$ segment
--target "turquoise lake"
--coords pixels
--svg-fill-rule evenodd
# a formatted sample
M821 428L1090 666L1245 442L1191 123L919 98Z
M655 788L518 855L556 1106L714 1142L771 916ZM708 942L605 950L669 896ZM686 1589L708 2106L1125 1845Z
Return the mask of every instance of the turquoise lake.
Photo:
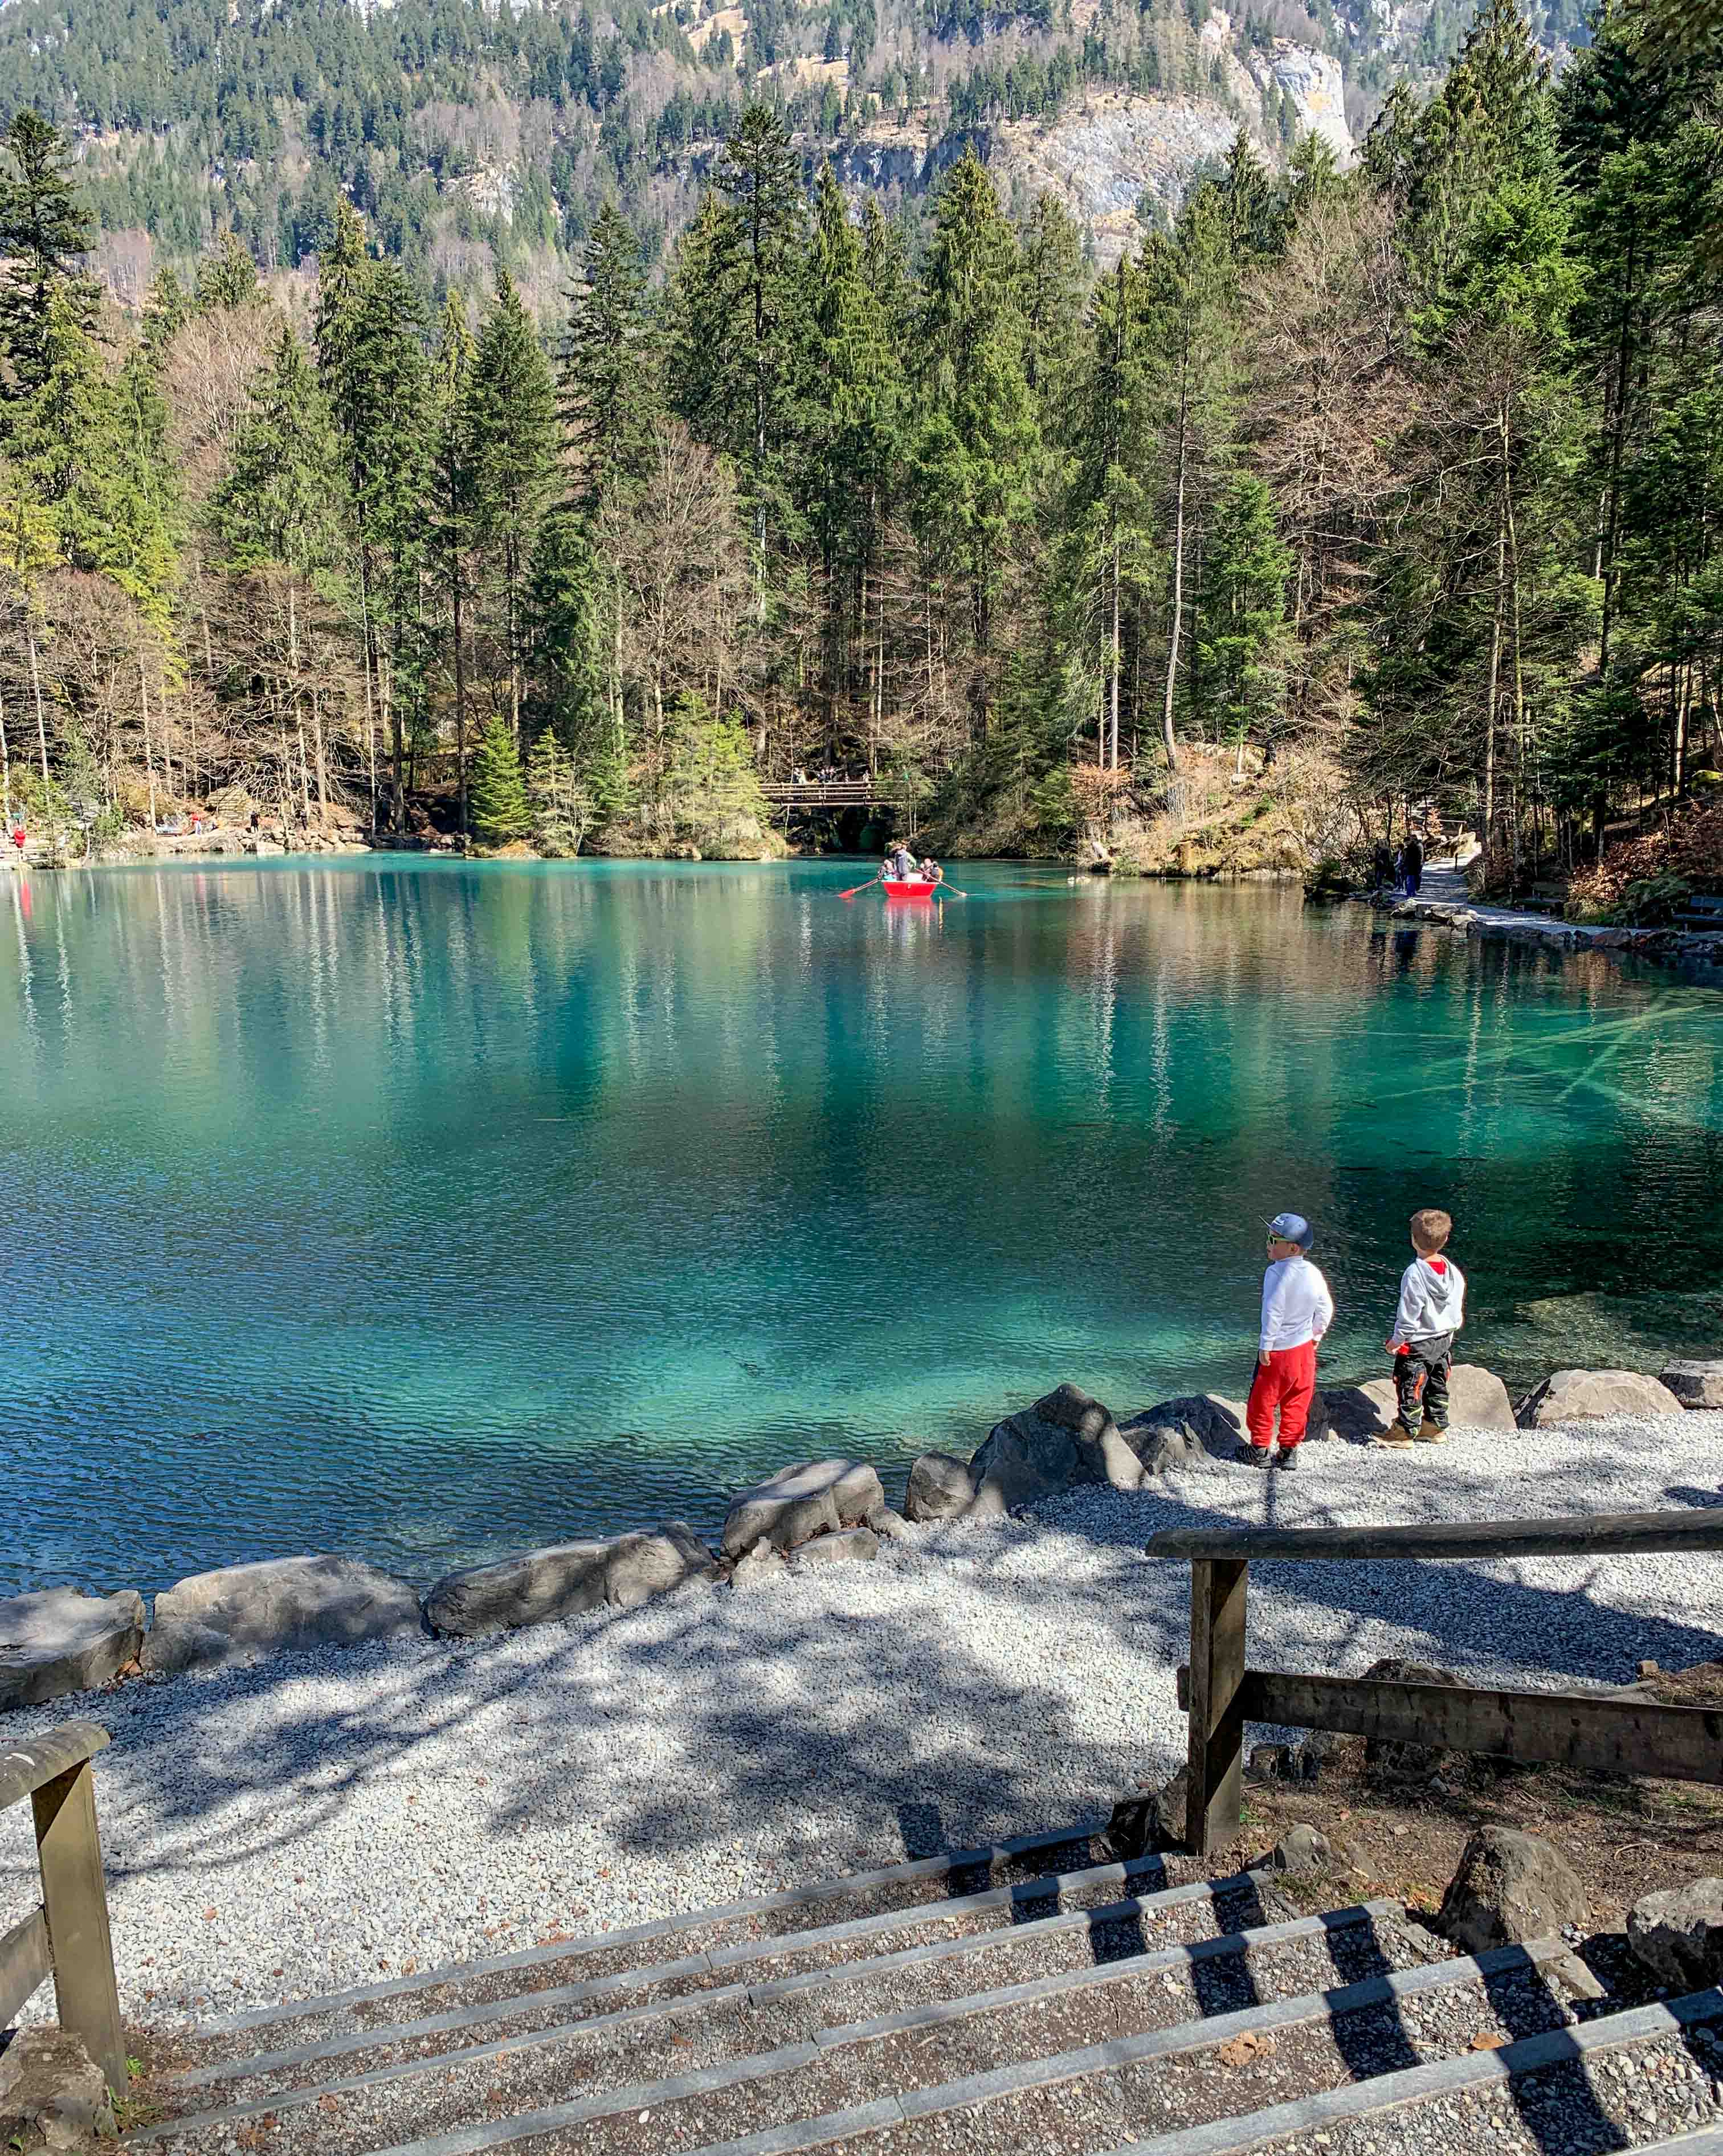
M9 877L0 882L1 1591L64 1582L156 1589L191 1570L310 1548L362 1554L420 1580L483 1555L676 1516L712 1528L730 1491L789 1460L857 1451L893 1474L927 1445L967 1452L999 1416L1069 1378L1126 1414L1182 1390L1240 1390L1252 1361L1264 1217L1290 1205L1312 1217L1340 1313L1324 1359L1331 1378L1378 1373L1413 1206L1448 1206L1472 1293L1464 1353L1521 1382L1576 1361L1655 1368L1666 1349L1723 1348L1723 1001L1715 988L1610 962L1384 929L1363 907L1307 911L1296 888L1107 884L1029 866L965 866L962 899L932 909L838 898L858 865L413 865L367 860Z

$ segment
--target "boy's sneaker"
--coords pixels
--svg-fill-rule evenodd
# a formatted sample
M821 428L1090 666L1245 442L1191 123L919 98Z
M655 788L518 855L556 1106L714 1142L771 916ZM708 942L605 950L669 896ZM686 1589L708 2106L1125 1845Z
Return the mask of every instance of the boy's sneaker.
M1414 1441L1413 1435L1406 1426L1397 1420L1383 1433L1373 1438L1372 1442L1377 1448L1401 1450L1410 1449Z
M1234 1456L1237 1462L1260 1469L1267 1469L1271 1465L1271 1452L1269 1447L1259 1447L1247 1440L1239 1445Z
M1282 1446L1275 1459L1274 1465L1279 1471L1288 1472L1296 1471L1298 1466L1298 1446L1289 1447Z
M1426 1414L1416 1434L1418 1441L1433 1444L1444 1444L1449 1441L1449 1434L1446 1427L1437 1424Z

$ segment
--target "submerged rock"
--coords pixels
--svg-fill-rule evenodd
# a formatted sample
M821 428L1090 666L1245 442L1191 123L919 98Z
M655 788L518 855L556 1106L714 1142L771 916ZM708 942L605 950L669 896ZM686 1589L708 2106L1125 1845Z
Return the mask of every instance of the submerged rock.
M152 1625L140 1657L146 1670L171 1673L244 1660L264 1653L350 1645L422 1629L418 1589L413 1585L362 1562L335 1555L303 1555L221 1568L184 1578L156 1598Z
M0 1601L0 1710L44 1702L103 1685L137 1657L145 1636L142 1595L133 1590L94 1597L74 1589L63 1588L31 1593Z

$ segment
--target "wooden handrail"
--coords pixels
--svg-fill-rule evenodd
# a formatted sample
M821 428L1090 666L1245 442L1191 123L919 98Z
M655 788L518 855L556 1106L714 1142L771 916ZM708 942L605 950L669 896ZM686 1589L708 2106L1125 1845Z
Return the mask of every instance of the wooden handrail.
M1191 1662L1179 1672L1179 1701L1189 1714L1186 1807L1187 1848L1204 1857L1237 1837L1242 1816L1244 1737L1249 1720L1483 1753L1530 1763L1552 1762L1658 1777L1723 1783L1723 1713L1628 1698L1515 1692L1465 1686L1427 1686L1248 1669L1244 1661L1249 1569L1251 1560L1480 1560L1521 1556L1587 1556L1723 1549L1723 1507L1631 1514L1372 1527L1177 1529L1155 1535L1146 1546L1147 1554L1191 1561Z
M1382 1527L1324 1526L1297 1529L1223 1528L1173 1529L1157 1533L1144 1547L1150 1556L1194 1560L1479 1559L1513 1557L1665 1553L1695 1549L1723 1549L1723 1506L1629 1514L1578 1516L1487 1522L1435 1522Z
M100 1726L82 1721L59 1726L44 1735L0 1751L0 1810L23 1800L46 1783L83 1764L110 1743L109 1733Z
M90 1761L110 1742L108 1732L92 1722L70 1722L0 1752L0 1810L28 1799L32 1806L43 1893L42 1904L0 1939L0 2026L7 2024L49 1974L54 1977L60 2026L79 2036L115 2096L125 2092L128 2073L115 1972Z

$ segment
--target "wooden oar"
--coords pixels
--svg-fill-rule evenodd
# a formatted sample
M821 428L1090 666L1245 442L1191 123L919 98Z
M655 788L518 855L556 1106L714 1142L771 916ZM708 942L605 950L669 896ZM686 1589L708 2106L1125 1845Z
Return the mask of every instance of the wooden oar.
M948 894L961 898L967 898L967 894L941 879L934 886L936 895Z
M838 895L844 898L849 898L859 892L881 882L882 879L877 875L864 882L844 891Z

